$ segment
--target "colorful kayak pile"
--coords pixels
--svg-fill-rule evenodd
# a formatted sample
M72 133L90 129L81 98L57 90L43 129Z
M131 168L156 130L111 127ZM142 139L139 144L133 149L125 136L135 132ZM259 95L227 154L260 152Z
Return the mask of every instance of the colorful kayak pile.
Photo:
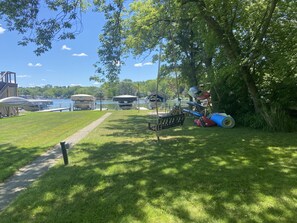
M199 126L208 127L216 125L221 127L224 128L233 128L235 125L235 121L231 116L226 114L227 113L213 113L207 116L207 117L202 114L199 112L188 109L183 109L183 112L192 115L197 118L193 121Z

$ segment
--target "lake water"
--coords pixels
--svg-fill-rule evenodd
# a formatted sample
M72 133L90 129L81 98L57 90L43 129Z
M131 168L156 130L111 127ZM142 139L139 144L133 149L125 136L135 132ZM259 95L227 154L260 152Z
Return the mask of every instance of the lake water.
M73 109L73 101L70 99L51 99L53 102L53 104L49 106L50 110L52 108L71 108L72 111ZM115 102L111 100L102 100L102 102L101 103L98 99L96 102L96 109L100 109L100 102L102 106L102 109L114 110L118 110L119 109L118 102ZM139 102L134 102L134 108L136 107L140 107L149 108L149 106L144 99L140 99ZM170 110L174 104L178 103L177 102L176 100L168 100L166 103L165 107ZM188 102L183 100L182 102L182 106L184 107L188 104L185 103ZM163 106L164 109L164 103L162 106Z
M73 109L73 101L70 99L51 99L53 102L53 104L48 107L51 108L71 108L72 111ZM119 109L118 106L118 102L115 102L111 100L102 100L101 103L98 99L96 102L96 109L100 109L100 104L101 104L103 109L115 110ZM143 99L140 99L139 102L139 106L142 107L147 107L147 105ZM138 105L137 101L136 103L135 101L135 105Z

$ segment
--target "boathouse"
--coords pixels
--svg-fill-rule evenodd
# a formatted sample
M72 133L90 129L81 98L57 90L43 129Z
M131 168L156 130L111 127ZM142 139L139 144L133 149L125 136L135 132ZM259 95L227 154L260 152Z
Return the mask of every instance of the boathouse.
M17 96L18 92L17 91L18 86L16 82L16 74L15 72L5 71L1 71L0 76L0 99L4 98L9 97ZM0 106L0 117L7 116L13 116L18 114L18 109L17 107L5 106Z

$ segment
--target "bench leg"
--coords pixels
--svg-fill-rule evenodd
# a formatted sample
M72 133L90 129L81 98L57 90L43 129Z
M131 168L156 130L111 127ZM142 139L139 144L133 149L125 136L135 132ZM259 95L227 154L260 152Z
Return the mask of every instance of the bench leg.
M161 140L159 138L159 133L160 132L156 131L156 132L157 141Z

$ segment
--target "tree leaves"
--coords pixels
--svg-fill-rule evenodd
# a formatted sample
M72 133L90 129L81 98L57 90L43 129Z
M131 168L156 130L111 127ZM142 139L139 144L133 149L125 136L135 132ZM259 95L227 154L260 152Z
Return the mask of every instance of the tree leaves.
M4 0L0 2L0 19L4 19L9 30L19 32L23 36L19 43L21 45L25 46L31 43L36 45L35 55L40 55L52 48L52 42L56 40L74 39L77 34L81 31L81 13L87 7L87 3L83 0L47 0L44 4L37 0L23 0L19 1L15 0ZM40 14L45 13L52 16L46 18Z
M99 10L103 12L105 16L106 22L103 28L103 33L99 35L100 45L97 52L98 53L99 61L95 65L97 75L95 75L91 78L101 80L105 77L111 82L118 81L118 76L121 68L122 62L121 58L122 54L122 12L124 9L123 1L119 0L117 1L103 2L99 1L96 3Z

